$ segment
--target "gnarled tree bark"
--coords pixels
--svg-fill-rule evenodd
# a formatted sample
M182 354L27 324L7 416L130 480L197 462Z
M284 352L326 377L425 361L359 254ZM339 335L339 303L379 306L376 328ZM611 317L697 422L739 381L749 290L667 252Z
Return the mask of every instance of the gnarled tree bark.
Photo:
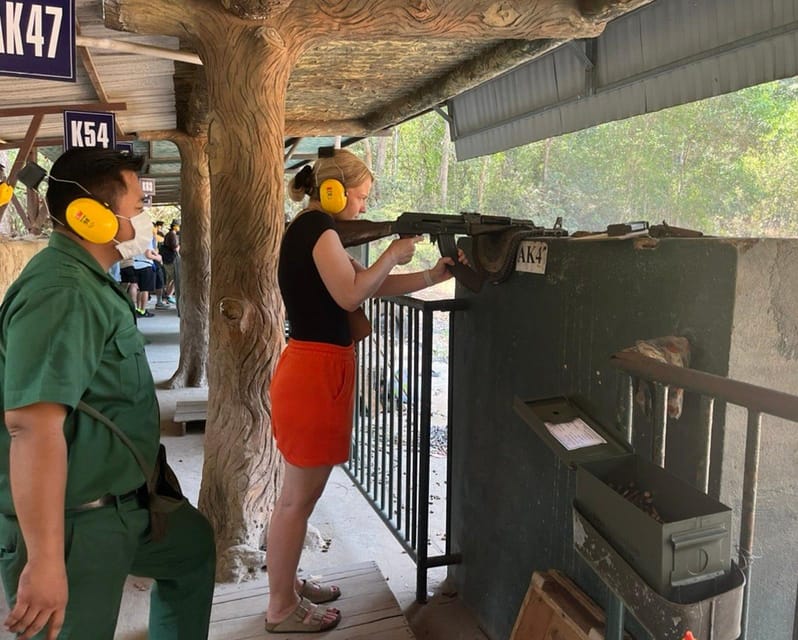
M208 153L211 179L211 257L209 407L205 446L205 465L200 495L200 509L209 517L217 534L217 579L238 581L262 566L261 542L281 483L282 463L271 436L268 386L283 345L283 307L277 282L277 260L284 227L283 206L283 128L286 91L290 72L299 51L288 47L275 32L220 16L207 17L199 28L198 51L205 64L210 108Z
M179 301L180 319L180 357L178 367L167 383L168 388L202 387L208 384L207 370L209 343L209 303L211 268L210 232L211 214L210 178L206 151L207 135L180 135L173 139L180 152L181 160L181 202L180 297Z
M177 146L181 156L181 229L180 301L180 355L178 368L164 386L170 389L208 386L207 370L209 343L210 245L210 181L206 149L208 132L201 127L195 127L193 136L179 130L139 132L139 138L145 140L170 140Z

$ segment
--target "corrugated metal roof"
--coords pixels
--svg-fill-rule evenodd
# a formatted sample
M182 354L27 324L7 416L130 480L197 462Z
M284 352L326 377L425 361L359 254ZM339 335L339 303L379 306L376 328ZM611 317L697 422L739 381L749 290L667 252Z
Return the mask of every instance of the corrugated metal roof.
M604 123L742 89L760 83L798 75L798 0L659 0L611 22L599 38L569 43L546 55L448 101L449 112L453 119L452 134L459 160L468 159Z

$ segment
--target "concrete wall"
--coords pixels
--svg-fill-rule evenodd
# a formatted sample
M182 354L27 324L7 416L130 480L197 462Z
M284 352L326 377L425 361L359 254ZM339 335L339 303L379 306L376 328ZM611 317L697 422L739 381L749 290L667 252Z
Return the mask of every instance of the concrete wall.
M798 336L790 309L789 272L773 268L789 256L794 260L796 243L785 241L737 241L710 239L563 241L550 242L547 275L515 273L507 282L474 295L458 288L458 295L469 298L470 310L459 315L454 328L453 375L455 397L452 417L453 513L452 550L463 553L463 563L450 569L459 591L494 640L507 639L534 570L562 569L601 603L606 591L572 549L571 510L576 475L548 449L512 410L513 400L577 394L590 402L594 416L611 429L615 424L619 378L608 357L639 339L668 335L688 335L695 346L692 367L770 387L774 375L788 379L794 393L798 367L792 347ZM758 540L778 564L784 559L782 539L798 542L794 526L796 502L790 459L794 462L798 431L793 424L769 433L783 449L760 503L792 504L789 510L763 510L769 524L758 531ZM777 568L784 581L793 583L778 603L768 597L776 579L763 570L754 585L752 633L749 638L791 639L797 554L792 552L786 565ZM697 444L693 429L698 413L698 398L686 398L682 417L668 424L668 469L690 482L694 479ZM717 407L714 426L715 458L741 447L739 430L746 420ZM743 472L731 462L713 467L712 482L724 501L738 495ZM637 451L645 456L650 449L650 428L638 418ZM764 300L745 301L754 292Z
M768 240L741 246L738 257L734 320L729 361L729 377L798 395L798 240ZM798 461L798 424L764 415L762 422L759 486L755 531L754 561L751 572L754 595L751 605L754 622L748 637L793 640L798 639L798 625L790 635L791 628L779 624L775 634L770 621L782 620L792 612L798 616L798 606L795 599L798 578L798 481L795 466ZM725 472L722 479L722 498L739 513L742 497L740 475L743 468L747 418L746 410L730 406L727 416L723 453Z
M47 245L47 240L8 239L0 237L0 301L4 295L10 284L14 281L30 258Z

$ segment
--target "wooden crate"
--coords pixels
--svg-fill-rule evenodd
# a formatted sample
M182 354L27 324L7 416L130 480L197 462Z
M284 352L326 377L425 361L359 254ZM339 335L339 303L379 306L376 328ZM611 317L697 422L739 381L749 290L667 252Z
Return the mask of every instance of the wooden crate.
M535 572L511 633L510 640L602 640L605 636L606 618L603 610L566 576L558 571L553 570L543 573ZM631 640L630 634L625 634L625 640Z

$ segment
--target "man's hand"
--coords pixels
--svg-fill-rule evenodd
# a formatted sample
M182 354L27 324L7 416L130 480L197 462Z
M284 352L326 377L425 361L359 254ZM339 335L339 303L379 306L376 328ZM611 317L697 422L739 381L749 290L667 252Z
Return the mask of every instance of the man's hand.
M18 640L27 640L47 626L46 640L56 640L63 625L68 592L66 571L63 556L47 562L32 563L28 562L20 575L15 606L6 619L4 624L9 631L19 634Z
M68 593L64 554L64 523L67 462L67 449L63 431L66 407L51 403L37 403L5 412L5 423L11 437L9 464L12 497L17 517L26 548L28 561L19 577L16 604L5 622L6 626L25 640L47 627L47 640L55 640L63 624Z

